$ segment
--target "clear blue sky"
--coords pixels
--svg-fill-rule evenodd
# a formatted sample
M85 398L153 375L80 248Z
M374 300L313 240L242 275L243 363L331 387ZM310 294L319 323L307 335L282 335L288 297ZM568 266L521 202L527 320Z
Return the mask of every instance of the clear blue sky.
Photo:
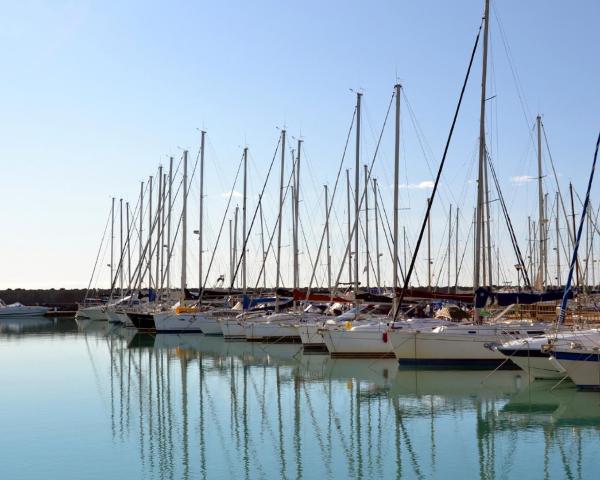
M482 1L275 2L131 1L1 1L2 79L0 93L0 214L3 226L0 241L0 288L86 286L112 195L135 201L140 182L170 155L180 156L179 146L198 152L198 127L205 127L209 134L211 231L217 231L224 200L221 194L231 188L227 172L235 169L244 143L250 147L255 175L251 183L257 193L277 139L276 126L286 125L291 135L304 136L310 168L305 185L306 213L319 206L320 185L333 183L354 103L353 88L365 91L365 159L370 158L395 81L400 79L429 146L432 166L438 163L482 11ZM584 191L598 128L598 27L600 3L596 1L500 0L493 2L490 79L491 109L488 133L500 178L521 233L529 215L536 215L534 182L517 183L513 177L536 175L528 130L538 112L542 113L563 187L572 179L579 190ZM442 226L449 203L458 199L465 211L471 210L475 191L471 169L477 136L480 63L478 58L450 155L444 188L435 215L434 244L444 244ZM407 115L403 119L403 181L413 187L432 178ZM413 231L429 190L407 187L403 193L403 204L412 206L404 221ZM387 129L376 173L387 187L392 177L392 129ZM502 24L528 111L522 109L497 20ZM337 212L341 223L345 214L341 197ZM553 196L553 178L544 179ZM508 250L505 265L515 263Z

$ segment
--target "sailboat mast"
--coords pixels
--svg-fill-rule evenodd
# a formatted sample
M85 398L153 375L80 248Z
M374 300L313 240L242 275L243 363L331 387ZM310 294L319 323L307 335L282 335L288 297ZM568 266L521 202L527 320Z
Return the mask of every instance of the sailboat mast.
M149 201L148 220L148 238L147 242L148 248L148 261L147 265L148 277L148 288L151 289L152 287L152 217L152 209L153 177L151 176L149 177L148 186L149 191L148 194Z
M247 286L247 271L246 252L247 248L246 244L247 226L247 163L248 147L245 147L243 154L243 194L242 217L242 246L243 250L242 253L242 288L245 295Z
M352 251L351 245L352 241L351 220L351 209L350 211L351 201L350 184L349 169L346 169L346 176L347 198L347 232L349 249L348 260L348 285L352 284L353 279L352 270Z
M186 279L187 271L187 207L188 185L187 183L188 179L188 151L184 149L183 156L183 197L182 220L182 248L181 257L182 261L181 268L181 295L180 302L183 306L186 297L187 277Z
M378 189L377 180L375 177L373 180L374 203L375 223L375 236L376 258L376 270L377 278L376 280L378 288L381 288L380 260L380 255L379 232L379 223L378 200Z
M115 199L116 198L112 197L111 204L111 235L110 258L110 280L111 288L112 290L114 279L114 221L115 223L114 216L114 211Z
M162 211L163 206L162 197L163 175L163 168L160 164L157 178L158 184L157 211L156 226L157 224L156 241L156 259L155 274L156 290L158 291L160 287L160 279L161 273L160 269L161 249L161 236L162 226L160 222Z
M538 219L539 245L539 266L538 277L543 289L544 283L546 276L544 269L545 260L544 249L544 236L544 197L542 181L542 164L541 141L541 117L539 114L536 118L537 132L537 153L538 183Z
M361 103L362 93L357 92L356 115L356 127L355 160L355 174L354 197L354 215L356 226L354 230L354 248L355 252L354 263L354 292L357 296L359 285L359 227L359 209L360 167L360 138L361 116Z
M198 265L199 287L199 294L200 296L204 285L203 284L203 221L204 187L204 169L205 147L205 139L206 131L202 130L201 131L200 160L200 166L199 179L200 187L199 210L198 247ZM245 276L245 269L244 274Z
M369 188L369 184L368 165L364 164L364 184L365 206L365 235L366 257L366 282L367 290L371 289L370 288L370 262L369 239L369 225L368 206Z
M143 257L145 256L143 252L143 221L144 199L144 181L140 182L139 219L139 259L140 281L140 285L142 284L144 276L143 261Z
M264 267L263 268L263 289L266 289L266 257L267 255L265 249L264 225L264 221L262 205L262 196L259 199L259 211L260 219L261 235L262 259Z
M451 271L451 251L452 229L452 204L450 204L449 210L448 233L448 238L447 261L447 290L450 294Z
M172 197L173 175L173 157L170 157L169 162L169 166L168 181L169 185L168 194L168 200L167 223L167 249L166 247L167 255L167 279L166 284L169 295L171 286L170 282L171 258L171 229L172 207Z
M428 244L427 249L427 264L428 286L428 290L431 291L432 285L431 267L432 263L431 254L431 216L429 215L427 219L427 233L428 241L427 239ZM427 207L429 210L429 205L431 201L431 198L427 198Z
M121 197L119 204L120 211L119 212L119 220L120 226L119 230L120 236L120 254L119 269L120 291L120 296L123 297L123 282L124 272L123 266L124 254L123 231L123 200Z
M561 285L561 266L560 259L561 261L560 252L560 244L559 221L559 194L560 193L556 192L556 217L555 221L556 239L556 251L557 273L557 286L560 287Z
M325 221L326 239L327 261L327 279L328 291L331 291L332 284L331 283L331 260L330 245L329 222L328 213L329 211L328 186L324 184L325 206Z
M484 19L484 40L483 45L482 68L480 111L479 149L478 168L477 202L476 211L475 246L475 262L473 287L476 291L481 285L481 274L482 260L485 265L485 250L482 249L483 238L484 190L484 169L486 165L485 158L486 149L485 142L485 110L486 94L487 72L488 39L489 33L489 0L485 0ZM478 317L477 309L475 310L476 320ZM483 280L485 284L485 277Z
M282 222L283 201L284 185L285 153L286 145L285 146L286 134L286 130L282 128L281 135L281 156L279 200L278 225L277 255L276 262L276 279L275 283L276 293L275 311L279 313L279 299L277 292L280 282L281 250Z
M126 217L127 239L127 246L128 278L128 291L131 292L132 283L131 272L131 251L130 247L131 243L131 236L130 213L130 209L129 202L126 202Z
M573 242L572 246L574 250L575 244L575 240L577 232L576 231L576 220L575 215L574 204L573 187L571 182L569 183L570 199L572 213L571 218L572 218ZM576 283L577 287L580 287L581 283L580 271L579 266L579 261L577 258L576 265Z
M457 293L459 271L458 267L459 245L459 208L457 205L456 209L455 232L455 284L454 282L455 289L455 293Z
M295 204L294 211L294 289L299 289L299 225L299 208L300 186L300 176L301 154L302 140L298 138L297 145L297 154L295 170L295 191L294 200Z
M237 250L238 244L238 226L239 208L237 204L234 213L234 219L233 242L233 271L235 275L235 271L238 259L238 254ZM239 281L238 284L239 287Z
M399 212L399 190L400 146L400 103L401 85L396 83L395 87L395 136L394 159L394 175L393 198L393 240L393 280L393 314L395 318L398 307L398 301L396 297L398 285L398 234ZM404 250L404 268L406 268L406 242L405 231L403 228Z

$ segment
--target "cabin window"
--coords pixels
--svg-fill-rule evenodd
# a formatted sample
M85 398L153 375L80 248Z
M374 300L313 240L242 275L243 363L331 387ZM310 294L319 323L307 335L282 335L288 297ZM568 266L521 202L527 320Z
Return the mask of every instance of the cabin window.
M467 332L470 334L476 334L477 332L473 330Z

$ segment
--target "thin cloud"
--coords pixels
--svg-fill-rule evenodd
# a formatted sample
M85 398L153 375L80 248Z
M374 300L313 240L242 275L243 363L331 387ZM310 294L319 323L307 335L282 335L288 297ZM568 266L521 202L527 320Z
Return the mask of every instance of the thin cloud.
M522 175L520 176L514 176L510 178L511 183L518 185L522 185L530 182L536 179L534 177L526 175Z
M230 196L233 198L242 198L243 194L239 192L234 190L232 191L223 192L221 195L222 197L229 198Z
M434 185L434 182L430 180L426 180L415 184L403 184L399 185L399 188L404 189L415 189L428 190L433 189Z

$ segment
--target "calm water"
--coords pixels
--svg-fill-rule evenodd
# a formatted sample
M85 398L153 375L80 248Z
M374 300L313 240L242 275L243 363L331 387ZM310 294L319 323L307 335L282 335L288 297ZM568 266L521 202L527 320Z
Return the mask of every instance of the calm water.
M399 370L394 361L334 360L322 355L302 355L297 346L230 343L200 335L142 336L101 323L78 323L69 319L0 320L0 479L67 479L296 478L510 479L514 478L575 479L597 478L600 467L600 396L596 393L583 393L566 384L551 391L554 382L530 382L522 372L469 372Z

